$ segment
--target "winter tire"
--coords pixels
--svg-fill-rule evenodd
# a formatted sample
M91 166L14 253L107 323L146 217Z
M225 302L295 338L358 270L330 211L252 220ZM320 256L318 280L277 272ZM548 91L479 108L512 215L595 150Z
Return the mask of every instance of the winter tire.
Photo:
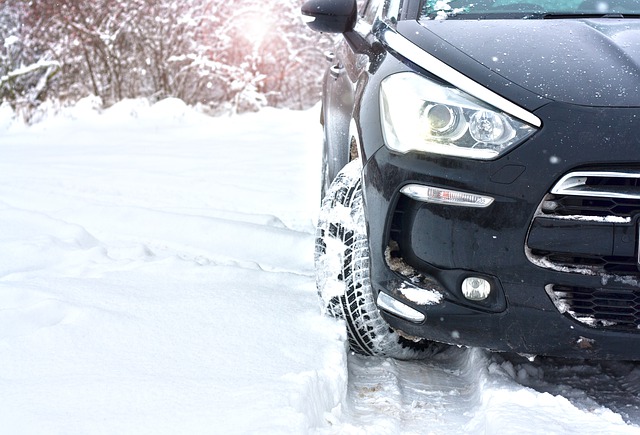
M402 359L422 357L431 347L430 343L424 340L412 341L403 337L389 326L380 314L376 305L369 277L369 251L360 176L361 164L359 160L354 160L344 167L330 186L322 203L316 235L315 254L316 285L327 315L345 320L350 348L357 354L387 356Z

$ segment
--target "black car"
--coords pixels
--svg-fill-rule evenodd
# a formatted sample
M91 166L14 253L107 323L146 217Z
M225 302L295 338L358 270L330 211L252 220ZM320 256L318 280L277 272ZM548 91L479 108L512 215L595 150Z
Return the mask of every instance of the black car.
M421 354L436 342L531 354L598 359L640 360L640 1L625 0L370 0L358 5L355 0L311 0L302 6L302 15L313 30L344 34L335 52L326 54L331 63L325 78L321 119L324 129L323 194L315 251L318 289L329 314L346 319L350 347L358 353L408 358Z

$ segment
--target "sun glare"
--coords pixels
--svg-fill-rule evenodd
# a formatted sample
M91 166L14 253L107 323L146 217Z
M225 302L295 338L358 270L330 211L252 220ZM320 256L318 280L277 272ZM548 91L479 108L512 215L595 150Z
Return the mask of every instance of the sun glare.
M244 31L246 38L252 43L254 47L258 47L262 45L267 35L271 30L272 26L271 20L267 17L256 15L250 18Z

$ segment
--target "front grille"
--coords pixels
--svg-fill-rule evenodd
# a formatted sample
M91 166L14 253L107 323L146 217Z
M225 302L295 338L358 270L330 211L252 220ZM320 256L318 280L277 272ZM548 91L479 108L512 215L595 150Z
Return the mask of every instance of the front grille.
M609 217L614 217L629 218L640 213L640 200L636 199L590 197L563 195L551 195L546 197L541 207L541 213L546 216L556 216L563 217L568 216Z
M530 259L535 258L535 263L544 267L567 272L577 272L585 274L628 275L640 275L637 263L637 258L634 256L605 256L577 254L566 253L541 250L530 250Z
M590 197L615 198L640 199L640 171L634 170L632 171L578 171L570 173L561 178L558 182L551 190L552 194Z
M637 331L640 327L640 288L618 288L614 287L600 288L594 288L560 285L548 285L547 292L560 312L565 313L583 324L593 327L605 327L610 330L629 331ZM633 283L637 286L637 282Z
M637 234L637 226L640 219L640 170L600 171L576 171L563 176L543 199L534 218L527 241L527 253L530 261L541 267L563 272L601 275L640 276L640 269L638 265ZM588 240L581 241L581 237Z
M576 171L562 177L543 199L535 216L528 234L526 250L529 260L540 267L560 272L596 276L600 278L596 287L550 284L545 289L558 310L589 327L640 333L640 268L638 258L638 228L640 220L640 170L635 169L628 171Z

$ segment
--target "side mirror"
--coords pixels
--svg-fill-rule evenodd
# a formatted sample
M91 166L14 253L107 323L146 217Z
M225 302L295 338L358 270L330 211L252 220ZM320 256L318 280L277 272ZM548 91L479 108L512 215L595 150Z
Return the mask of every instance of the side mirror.
M329 33L348 33L353 31L357 18L357 5L356 0L308 0L301 8L302 16L306 23L312 30Z

